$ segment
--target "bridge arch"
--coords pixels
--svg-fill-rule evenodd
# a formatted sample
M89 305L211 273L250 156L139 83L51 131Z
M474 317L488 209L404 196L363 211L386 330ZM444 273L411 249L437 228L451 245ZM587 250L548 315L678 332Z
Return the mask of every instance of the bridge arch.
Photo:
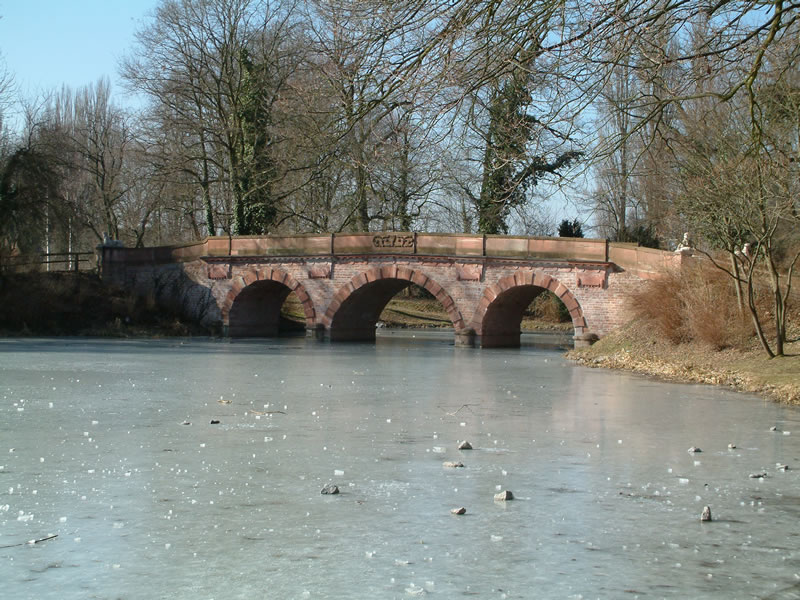
M392 297L411 284L415 284L427 290L442 304L457 332L465 328L465 323L451 296L437 283L421 271L395 265L391 265L368 270L354 277L339 289L333 297L322 319L322 323L329 333L332 340L371 341L375 339L375 327L383 309Z
M278 335L279 329L281 307L290 293L294 292L303 307L306 329L313 328L315 319L315 310L312 299L303 286L284 270L267 267L249 268L233 278L232 285L221 306L223 324L231 337L273 337Z
M520 270L514 274L502 278L496 283L488 286L484 291L472 320L471 326L474 330L482 347L519 347L521 330L520 325L524 311L539 294L548 289L561 300L569 311L576 335L584 334L586 323L582 309L576 298L566 287L553 277L539 271Z

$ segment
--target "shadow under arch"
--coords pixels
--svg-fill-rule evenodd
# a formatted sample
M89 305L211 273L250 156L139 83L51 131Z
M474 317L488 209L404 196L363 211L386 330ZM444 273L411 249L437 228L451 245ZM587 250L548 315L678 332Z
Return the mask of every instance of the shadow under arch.
M281 307L290 293L294 292L303 307L306 329L313 329L315 318L315 309L311 298L302 285L283 270L265 267L249 269L234 277L231 289L226 296L221 308L224 327L230 337L274 337L279 335Z
M473 318L471 326L476 334L478 344L482 347L516 347L520 346L521 324L523 313L535 298L546 290L550 291L560 299L569 311L576 336L583 334L586 328L586 322L580 305L572 293L556 279L539 271L519 271L513 275L506 276L485 289Z
M340 288L333 297L322 319L322 323L328 331L332 341L374 341L376 325L382 311L391 298L406 287L415 284L427 290L440 302L446 311L457 333L465 328L465 323L451 296L438 283L420 271L394 265L367 270L356 276Z

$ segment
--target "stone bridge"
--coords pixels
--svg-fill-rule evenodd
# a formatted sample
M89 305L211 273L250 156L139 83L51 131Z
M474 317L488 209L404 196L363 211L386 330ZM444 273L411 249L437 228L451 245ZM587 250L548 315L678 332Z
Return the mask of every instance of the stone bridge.
M548 289L563 301L572 319L577 346L588 343L628 321L627 298L649 278L656 277L664 268L679 267L684 255L592 239L410 233L341 234L249 237L212 237L192 244L138 249L101 246L101 272L104 279L161 304L170 304L188 317L220 330L231 337L276 336L282 303L293 291L303 307L307 332L335 340L374 341L376 324L384 307L393 296L413 283L429 291L443 306L451 320L457 344L487 347L519 346L522 314L536 296Z

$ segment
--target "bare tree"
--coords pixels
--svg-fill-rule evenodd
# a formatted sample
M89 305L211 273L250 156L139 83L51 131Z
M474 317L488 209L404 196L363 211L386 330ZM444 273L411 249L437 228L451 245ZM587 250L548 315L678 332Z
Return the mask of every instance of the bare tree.
M786 73L797 72L796 54L793 49L790 64L775 65L768 70L777 79L741 93L730 103L705 116L704 124L686 136L682 148L685 191L678 205L687 220L712 248L724 250L728 254L730 266L716 260L713 254L707 253L715 265L729 274L739 290L744 287L747 304L759 340L768 356L783 356L786 337L786 319L794 268L800 258L800 216L797 211L798 173L797 161L800 130L800 93L787 82ZM765 275L770 292L775 335L772 344L767 339L757 300L758 282Z
M59 197L79 222L93 233L96 242L102 241L105 235L120 240L122 231L120 216L128 193L136 183L135 178L127 176L127 168L136 144L135 130L130 117L112 102L110 83L106 77L75 92L66 88L46 99L46 107L37 125L37 135L40 143L46 146L49 159L54 169L58 169L60 176Z
M296 64L291 43L292 19L291 7L265 0L165 0L158 6L152 23L138 32L136 52L123 62L123 75L132 88L144 92L151 98L153 109L164 125L185 133L186 141L181 170L195 181L202 193L207 231L213 235L219 227L214 215L224 216L222 228L235 234L264 233L273 226L277 212L273 187L279 176L273 131L274 113ZM211 196L214 189L218 192L216 200Z

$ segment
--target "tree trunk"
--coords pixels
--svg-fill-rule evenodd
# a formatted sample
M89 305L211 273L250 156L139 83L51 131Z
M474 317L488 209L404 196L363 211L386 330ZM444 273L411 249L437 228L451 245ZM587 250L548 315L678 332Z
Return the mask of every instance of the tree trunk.
M210 191L210 179L208 163L208 158L206 148L205 134L201 131L200 138L202 150L202 179L200 183L202 194L203 207L206 215L206 228L209 236L214 236L216 232L213 209Z
M763 348L770 358L774 358L775 354L771 348L764 333L762 325L759 318L755 298L755 291L753 279L755 261L754 257L747 274L747 288L748 306L757 336ZM758 249L754 255L758 254Z
M785 322L785 306L781 292L780 281L780 275L774 262L771 252L767 252L766 260L770 277L770 282L774 305L774 317L776 344L775 356L784 356L784 343L786 339Z
M737 300L737 306L740 318L744 316L744 310L743 295L741 287L741 278L738 260L735 254L731 251L730 255L731 261Z
M370 218L369 218L367 186L367 173L363 163L360 159L356 171L356 187L355 194L357 222L359 231L365 232L369 231Z

